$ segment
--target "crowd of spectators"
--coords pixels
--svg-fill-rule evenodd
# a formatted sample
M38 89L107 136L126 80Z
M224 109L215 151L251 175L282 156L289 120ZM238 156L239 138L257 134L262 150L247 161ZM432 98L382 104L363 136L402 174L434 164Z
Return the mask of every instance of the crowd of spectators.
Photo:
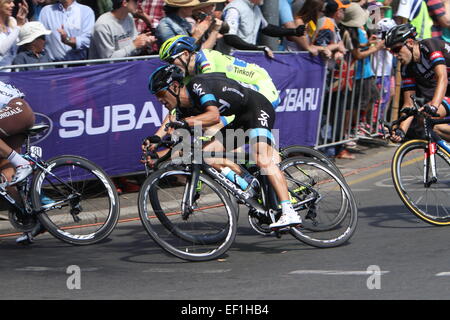
M336 95L337 91L351 90L359 100L359 114L347 104L341 110L326 110L328 119L338 113L344 130L334 130L345 134L344 139L350 140L349 129L354 128L357 133L368 129L368 123L385 114L393 95L393 77L396 65L392 55L384 48L383 35L396 24L409 21L415 26L421 39L437 37L450 41L450 0L265 0L278 1L279 13L279 24L269 23L263 13L261 0L4 0L0 0L0 66L74 60L99 59L156 54L161 44L170 37L182 34L194 37L201 48L212 48L227 54L231 49L264 51L269 58L273 57L273 50L284 51L306 51L315 56L319 55L328 61L328 79L331 84L325 97L333 100L342 99L344 94ZM351 84L345 81L337 81L343 74L336 75L336 69L351 70L355 81ZM259 42L262 34L278 39L278 47L271 47ZM353 146L351 141L337 152L340 157L353 157L346 150Z

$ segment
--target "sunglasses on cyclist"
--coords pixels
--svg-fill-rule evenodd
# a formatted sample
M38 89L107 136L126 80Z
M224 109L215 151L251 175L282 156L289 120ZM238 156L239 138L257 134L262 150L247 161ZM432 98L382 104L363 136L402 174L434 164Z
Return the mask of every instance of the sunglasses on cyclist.
M166 59L167 62L171 64L173 64L175 60L183 54L183 52L181 52L179 53L174 55Z
M389 51L394 54L398 54L401 50L405 44L403 43L402 45L395 47L390 48Z
M167 91L168 90L162 89L164 90L161 90L155 93L155 95L157 98L161 98L164 97Z

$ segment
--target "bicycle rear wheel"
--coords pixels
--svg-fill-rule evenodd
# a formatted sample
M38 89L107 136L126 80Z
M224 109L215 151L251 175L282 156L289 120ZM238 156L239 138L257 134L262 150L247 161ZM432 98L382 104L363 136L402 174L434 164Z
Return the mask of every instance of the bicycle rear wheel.
M320 161L310 158L295 157L284 160L279 166L285 175L288 185L294 207L301 216L303 221L302 227L296 228L291 228L291 234L299 240L313 246L322 248L339 246L347 242L351 237L356 229L357 221L357 207L352 193L345 181L326 165ZM312 198L317 199L302 206L296 203Z
M395 188L400 198L410 211L419 218L424 221L433 225L444 226L450 224L450 166L448 160L449 154L439 147L435 156L436 161L437 181L426 186L424 180L424 173L428 167L427 180L431 178L431 170L428 157L425 155L429 143L425 140L410 140L401 145L395 152L392 163L392 177Z
M48 160L46 169L36 171L33 180L31 197L33 205L36 210L46 208L50 209L37 215L45 228L55 237L65 242L76 245L85 245L97 243L109 236L118 222L120 211L119 197L111 180L102 169L92 162L82 157L68 155L58 157Z
M187 183L191 177L191 172L169 168L167 169L155 172L146 179L141 188L138 199L139 214L144 227L152 239L166 251L182 259L193 261L204 261L218 258L226 252L234 240L237 229L237 219L233 205L225 191L212 179L206 175L200 173L199 182L195 192L195 208L183 210L183 200L187 190Z
M324 164L328 166L337 173L340 177L344 179L344 178L340 170L333 161L322 152L311 147L299 145L292 145L287 147L280 149L280 154L283 160L293 157L299 157L297 156L308 158L312 158L318 160Z

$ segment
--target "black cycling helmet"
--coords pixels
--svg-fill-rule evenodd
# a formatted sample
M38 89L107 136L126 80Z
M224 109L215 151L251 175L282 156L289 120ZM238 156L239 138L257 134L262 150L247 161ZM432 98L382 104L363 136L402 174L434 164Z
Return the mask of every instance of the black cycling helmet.
M410 38L415 39L417 35L416 28L412 25L408 23L396 26L390 29L387 33L385 39L385 46L389 48L393 47L396 44L401 43L403 44L406 40Z
M149 90L152 94L156 94L158 92L162 90L167 90L170 85L175 81L177 81L181 84L184 77L184 74L181 69L174 65L166 65L158 68L152 73L150 77L148 86Z

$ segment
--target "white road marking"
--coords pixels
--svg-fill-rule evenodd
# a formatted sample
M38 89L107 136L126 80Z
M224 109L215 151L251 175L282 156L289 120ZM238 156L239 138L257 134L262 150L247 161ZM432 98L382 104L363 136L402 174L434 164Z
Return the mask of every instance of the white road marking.
M66 272L67 268L68 267L52 267L34 266L29 266L21 268L16 268L15 271L30 272L48 272L46 271ZM80 270L84 272L92 272L97 271L102 269L100 268L93 267L89 268L82 268L81 266Z
M434 275L438 277L445 276L450 276L450 272L441 272Z
M369 276L374 274L374 272L365 270L356 271L334 270L297 270L289 273L289 274L302 275L356 275ZM388 271L380 271L378 274L383 275L390 272Z
M233 269L221 269L201 270L191 270L181 269L161 268L151 268L153 269L148 269L141 272L148 273L188 273L205 274L209 274L224 273L229 272Z

